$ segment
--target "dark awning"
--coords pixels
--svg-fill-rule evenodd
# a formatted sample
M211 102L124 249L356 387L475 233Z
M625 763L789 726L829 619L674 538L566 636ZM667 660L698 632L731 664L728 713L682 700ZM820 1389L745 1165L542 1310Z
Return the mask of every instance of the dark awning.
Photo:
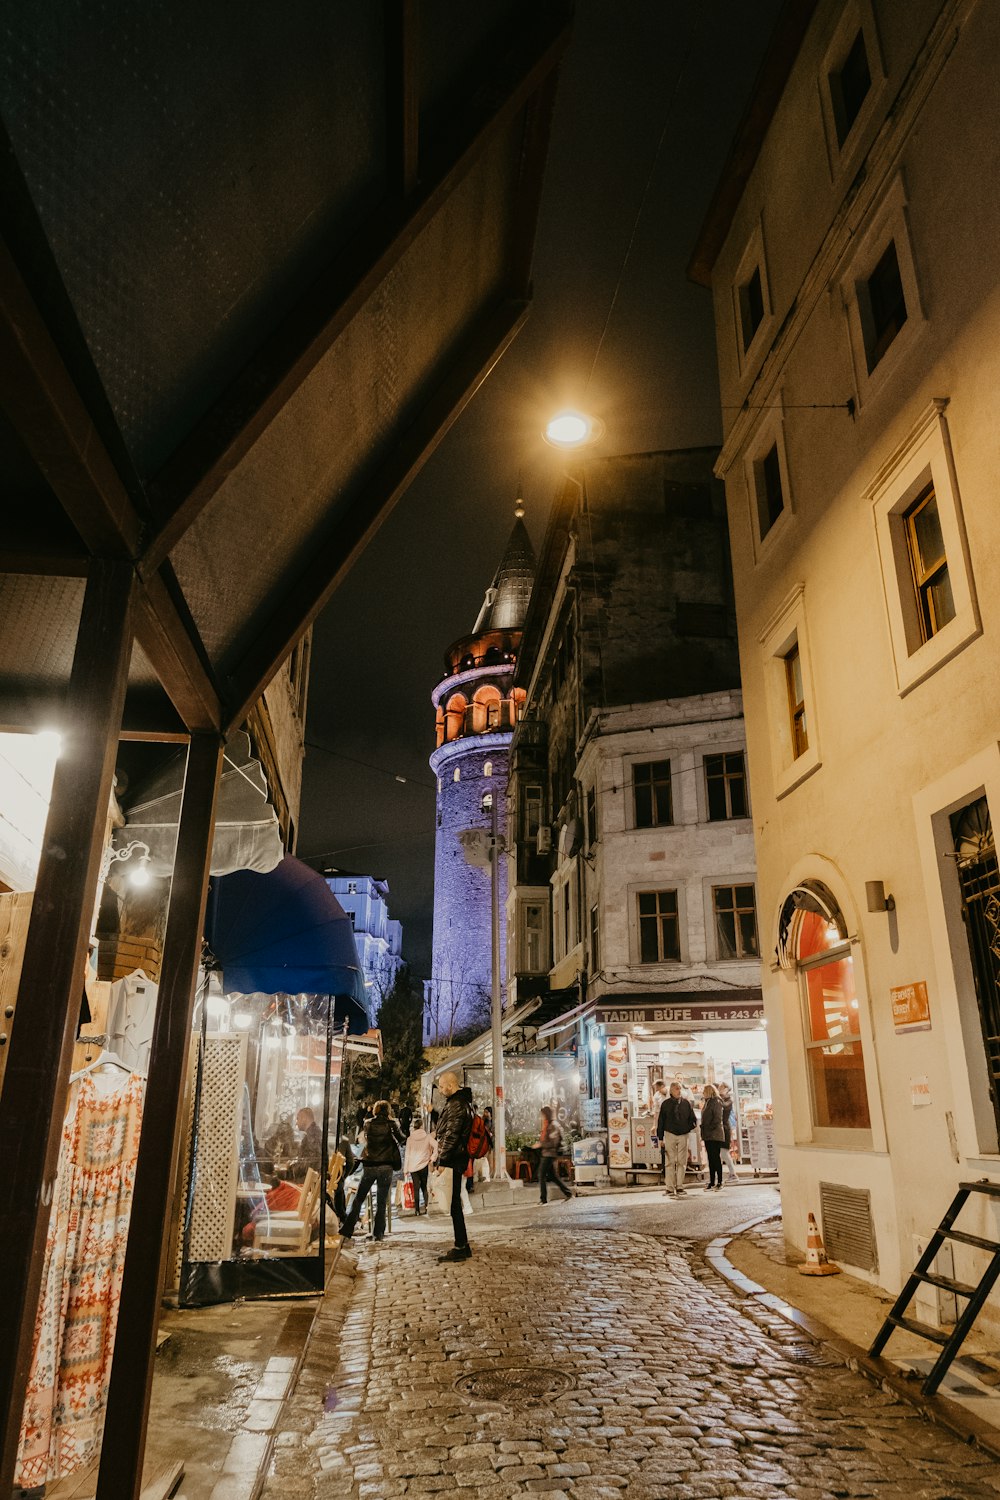
M222 972L227 993L302 994L331 995L343 1002L337 1009L338 1025L346 1019L352 1034L363 1034L371 1025L368 1001L350 919L330 890L322 875L287 855L271 873L238 872L213 881L206 920L206 940Z

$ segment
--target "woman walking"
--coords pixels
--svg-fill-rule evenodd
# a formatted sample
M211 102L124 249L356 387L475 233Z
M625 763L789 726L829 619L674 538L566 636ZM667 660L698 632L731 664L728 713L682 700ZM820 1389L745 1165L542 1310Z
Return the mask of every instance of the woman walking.
M417 1216L421 1213L420 1201L422 1193L424 1204L423 1212L427 1213L428 1203L428 1171L435 1152L435 1142L433 1137L424 1129L422 1115L413 1116L413 1127L406 1141L404 1164L404 1172L411 1174L414 1190L414 1211Z
M377 1191L373 1239L379 1243L384 1238L387 1206L393 1175L401 1166L399 1147L402 1141L397 1125L390 1117L388 1101L382 1100L375 1104L374 1115L367 1127L364 1153L362 1158L363 1174L349 1211L343 1223L341 1234L345 1240L351 1239L362 1208L374 1183Z
M573 1196L556 1172L556 1160L562 1149L562 1132L560 1126L554 1121L552 1106L542 1106L541 1113L539 1147L540 1151L539 1172L540 1203L547 1203L547 1183L550 1179L565 1199L569 1199Z
M714 1086L706 1082L702 1091L703 1100L700 1129L708 1157L709 1175L706 1191L721 1190L722 1182L722 1168L721 1157L722 1147L725 1140L724 1113L722 1102Z

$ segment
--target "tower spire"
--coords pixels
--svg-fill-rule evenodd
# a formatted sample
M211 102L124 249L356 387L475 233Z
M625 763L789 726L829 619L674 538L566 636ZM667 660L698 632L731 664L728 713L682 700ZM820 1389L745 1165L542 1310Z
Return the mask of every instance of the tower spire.
M518 475L517 494L514 510L516 519L522 519L525 513L525 505L523 497L523 485L520 471Z

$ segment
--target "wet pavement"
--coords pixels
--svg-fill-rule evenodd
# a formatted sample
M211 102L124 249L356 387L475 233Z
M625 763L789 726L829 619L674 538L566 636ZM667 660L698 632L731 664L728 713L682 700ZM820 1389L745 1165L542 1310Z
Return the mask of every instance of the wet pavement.
M773 1188L743 1187L670 1203L654 1192L602 1196L478 1215L469 1225L475 1254L469 1262L441 1265L435 1257L450 1241L447 1220L403 1220L383 1245L359 1248L353 1281L342 1270L317 1320L297 1385L281 1410L262 1496L275 1500L376 1500L459 1491L487 1500L542 1494L550 1500L658 1500L667 1497L821 1500L874 1496L884 1500L995 1500L1000 1493L1000 1464L923 1419L911 1406L872 1386L766 1306L740 1296L701 1257L704 1243L778 1207Z

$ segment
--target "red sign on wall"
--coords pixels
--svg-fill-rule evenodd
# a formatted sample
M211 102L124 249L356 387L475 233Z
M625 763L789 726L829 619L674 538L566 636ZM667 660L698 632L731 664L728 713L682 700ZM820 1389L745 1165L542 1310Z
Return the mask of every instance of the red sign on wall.
M929 1007L929 998L926 983L921 981L910 984L890 988L890 995L894 1025L898 1033L931 1029L931 1021Z

